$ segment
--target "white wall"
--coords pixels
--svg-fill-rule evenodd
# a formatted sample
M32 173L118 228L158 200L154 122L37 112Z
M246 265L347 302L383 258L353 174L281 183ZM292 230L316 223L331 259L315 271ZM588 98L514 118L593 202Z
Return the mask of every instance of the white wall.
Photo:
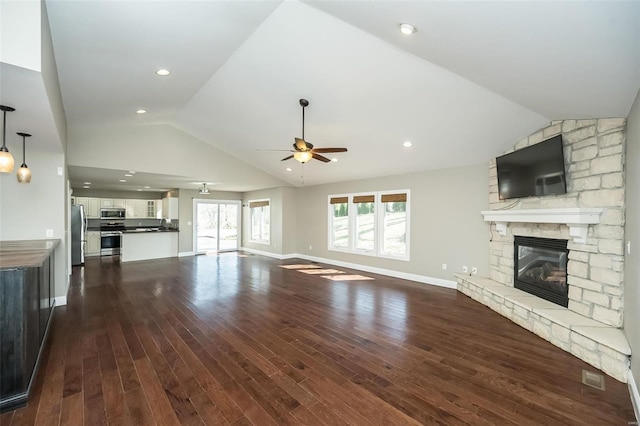
M68 283L66 229L66 207L65 203L67 183L65 175L60 176L56 173L58 167L64 167L64 154L60 152L39 151L31 149L27 153L27 163L32 173L31 184L19 184L15 173L21 161L21 153L20 159L16 158L16 165L13 174L0 174L0 241L9 240L47 239L46 234L47 229L53 230L53 238L62 240L55 252L55 293L57 297L66 296L66 288Z
M636 383L640 386L640 90L627 119L626 172L626 215L625 240L631 242L631 253L626 252L625 259L624 319L624 331L632 350L631 369Z
M41 29L40 24L41 4L40 0L4 1L0 2L0 61L9 64L37 71L41 70Z
M460 272L462 265L479 267L479 275L488 275L489 229L479 212L488 208L488 170L486 164L475 166L441 170L316 186L298 188L296 196L297 214L297 252L303 254L435 278L453 280L452 272ZM410 216L410 262L353 254L348 254L328 250L328 218L327 197L331 194L410 189L411 193ZM441 263L447 263L448 271L442 271Z
M68 165L124 170L131 170L190 178L189 180L215 182L225 191L246 191L253 182L258 181L269 187L284 185L282 181L170 125L159 124L119 127L82 129L78 128L69 129L68 158Z

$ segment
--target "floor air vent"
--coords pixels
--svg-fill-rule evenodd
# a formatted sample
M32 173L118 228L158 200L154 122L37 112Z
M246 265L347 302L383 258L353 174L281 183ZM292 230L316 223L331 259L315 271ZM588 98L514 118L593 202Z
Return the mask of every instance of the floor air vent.
M584 370L582 370L582 383L584 384L603 391L605 390L604 376L600 374L595 373Z

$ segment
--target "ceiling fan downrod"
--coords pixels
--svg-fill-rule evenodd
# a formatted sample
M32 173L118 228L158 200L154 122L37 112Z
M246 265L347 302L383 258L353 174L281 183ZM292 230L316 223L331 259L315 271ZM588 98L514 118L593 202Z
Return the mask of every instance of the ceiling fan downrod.
M302 107L302 140L306 142L304 134L305 122L305 109L309 104L308 100L304 99L300 99L299 102Z

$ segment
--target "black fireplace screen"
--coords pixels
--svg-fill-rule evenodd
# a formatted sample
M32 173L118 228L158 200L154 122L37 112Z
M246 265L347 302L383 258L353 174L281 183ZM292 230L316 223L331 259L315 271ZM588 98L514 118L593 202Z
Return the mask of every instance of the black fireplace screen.
M514 240L514 286L522 290L562 306L568 307L567 262L568 253L566 240L548 239L516 236Z

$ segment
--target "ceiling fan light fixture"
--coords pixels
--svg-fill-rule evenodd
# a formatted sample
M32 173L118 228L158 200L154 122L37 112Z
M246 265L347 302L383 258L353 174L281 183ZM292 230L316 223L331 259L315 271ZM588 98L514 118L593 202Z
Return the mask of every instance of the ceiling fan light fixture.
M295 152L293 155L296 160L303 164L307 162L311 159L313 158L313 154L311 152L307 151L303 151L301 152Z
M413 25L406 23L400 23L399 26L400 32L405 35L411 35L418 31L417 30Z

